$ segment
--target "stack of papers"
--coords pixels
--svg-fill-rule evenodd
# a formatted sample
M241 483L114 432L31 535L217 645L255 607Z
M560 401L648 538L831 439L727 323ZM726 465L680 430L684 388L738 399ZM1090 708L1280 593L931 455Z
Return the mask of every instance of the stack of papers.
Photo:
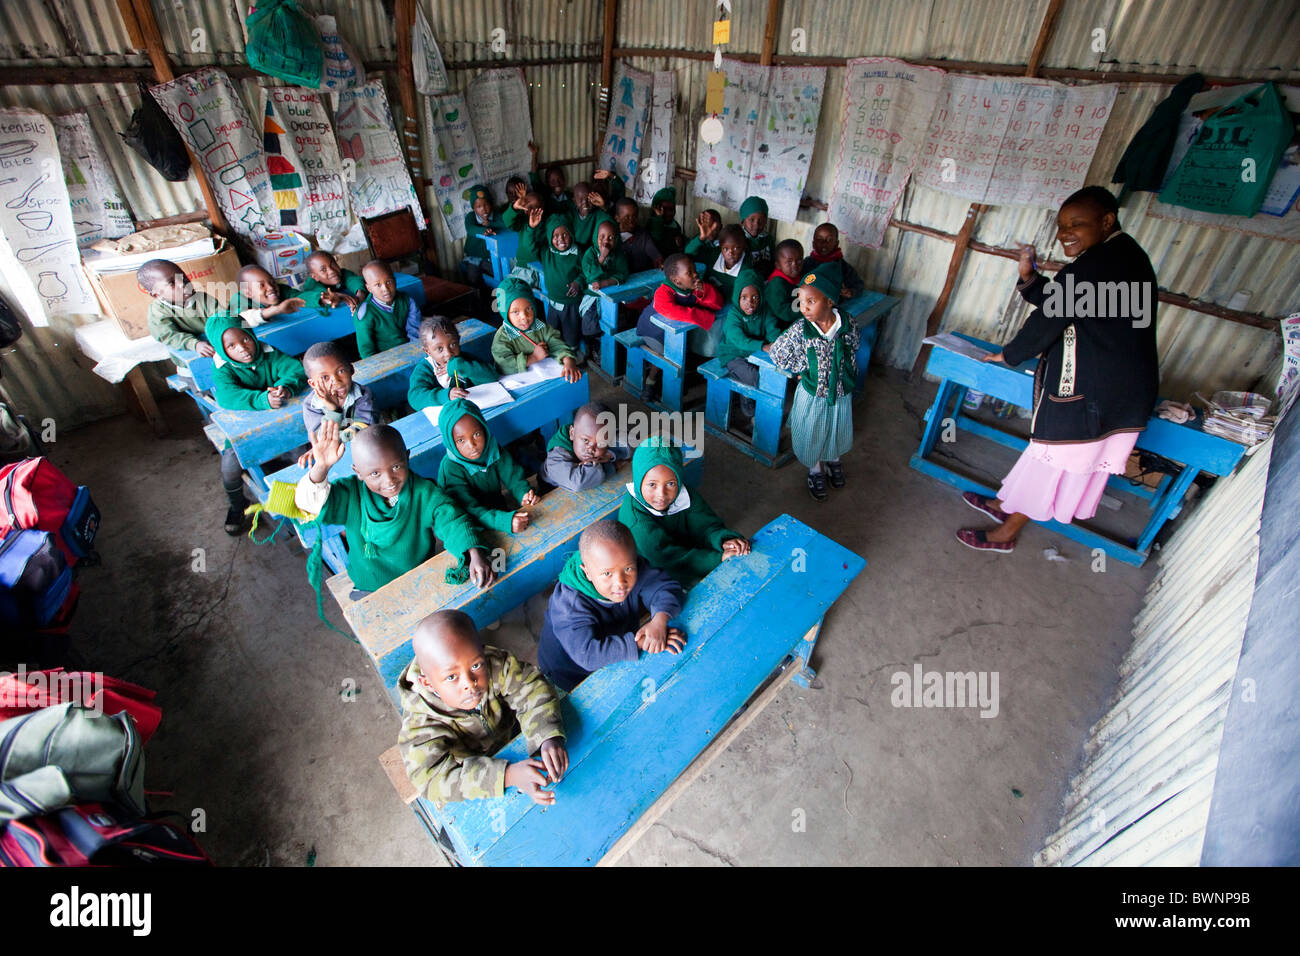
M483 410L513 402L514 398L500 382L470 387L467 391L468 395L467 400L472 402ZM424 414L433 425L437 427L439 416L442 406L430 406L423 409Z
M924 338L922 343L938 347L981 362L990 352L973 343L950 332L945 332Z
M103 275L118 274L124 272L134 272L147 261L162 257L174 262L180 262L213 255L216 248L212 239L208 237L181 245L163 249L118 256L109 254L96 255L88 251L84 255L85 264L97 273Z
M563 372L563 364L551 356L528 367L524 372L503 376L499 379L499 383L506 388L517 390L562 376Z

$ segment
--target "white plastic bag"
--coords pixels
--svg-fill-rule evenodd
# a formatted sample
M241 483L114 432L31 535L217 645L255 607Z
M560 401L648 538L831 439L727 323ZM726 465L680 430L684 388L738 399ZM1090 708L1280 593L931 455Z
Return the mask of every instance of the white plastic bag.
M324 51L324 56L321 85L317 88L323 91L337 92L343 89L360 86L366 82L364 64L354 48L339 33L335 17L328 15L319 15L314 18Z
M449 86L445 65L432 30L418 4L412 37L412 55L414 78L417 91L424 95L434 95L447 93Z

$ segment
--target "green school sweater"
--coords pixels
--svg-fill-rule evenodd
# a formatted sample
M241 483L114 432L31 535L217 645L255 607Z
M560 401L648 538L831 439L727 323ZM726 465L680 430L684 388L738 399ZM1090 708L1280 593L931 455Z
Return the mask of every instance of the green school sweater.
M321 294L326 291L327 287L310 276L296 293L297 297L303 298L308 308L322 308L320 301ZM366 295L365 283L361 276L349 270L340 269L342 291L346 292L359 299Z
M222 342L222 336L228 328L242 328L251 334L239 316L221 313L210 318L207 324L208 339L216 352L225 362L214 371L214 388L216 401L220 408L232 410L269 410L271 406L266 389L277 386L286 386L296 395L306 387L306 376L300 361L253 339L262 350L252 363L237 362L228 355Z
M679 447L662 445L656 435L639 445L633 455L631 490L625 491L617 519L631 530L639 553L652 565L668 574L689 589L721 563L722 541L741 536L726 528L718 516L698 494L690 493L690 507L662 516L652 511L641 497L640 488L645 475L657 465L667 465L677 476L680 487L684 492L682 451Z
M447 373L452 383L445 387L440 385L430 359L419 362L413 370L408 387L408 403L415 412L426 407L446 405L450 400L450 390L456 386L457 376L461 387L467 388L474 385L487 384L498 380L498 374L496 370L462 354L449 359Z
M799 313L793 309L796 301L792 294L795 290L795 285L778 275L768 279L764 289L763 297L767 310L772 314L783 329L792 324L801 317Z
M663 256L667 256L677 252L683 251L679 241L684 235L681 227L674 218L665 219L655 214L651 214L648 218L647 227L656 247Z
M157 298L150 304L147 316L147 325L150 335L163 345L173 349L193 351L204 338L208 319L222 310L219 301L203 292L196 290L183 308Z
M556 252L548 239L552 225L548 222L536 228L529 228L521 233L517 259L521 263L536 261L541 262L547 297L558 306L580 302L583 292L581 254L575 246L570 246L570 251L564 255ZM576 295L568 295L567 288L574 279L579 280L580 287Z
M490 253L482 237L488 228L498 232L506 228L503 218L503 210L495 210L490 217L487 226L480 224L475 213L471 210L465 214L464 221L466 233L463 249L462 257L485 259L489 258Z
M360 305L354 317L358 353L362 359L407 343L406 321L410 313L411 302L405 293L398 292L390 309L385 309L372 297Z
M702 240L697 236L686 243L684 252L692 257L696 262L704 262L711 265L717 258L720 253L720 240Z
M527 359L533 352L534 346L511 326L507 319L494 335L491 350L492 357L502 374L515 374L527 370ZM526 333L536 342L545 345L549 356L561 361L566 357L575 357L573 352L564 342L559 331L547 325L539 319L535 319L533 325Z
M608 278L614 278L617 284L624 284L630 275L630 271L626 258L619 250L617 243L604 264L599 261L598 250L595 246L590 247L582 256L581 265L583 277L588 284Z
M602 209L594 208L585 219L579 217L575 207L569 214L571 230L575 243L583 252L594 245L597 229L602 221L614 222L613 217Z
M752 285L762 288L761 281L755 270L743 269L735 279L731 307L726 314L722 341L716 350L716 358L724 367L732 360L745 357L761 349L763 345L773 342L780 336L782 329L761 297L754 315L746 315L741 311L738 300L741 290Z
M509 452L500 448L481 411L470 400L458 399L444 404L439 415L439 427L446 453L439 466L438 482L465 512L485 527L504 534L510 534L514 512L524 495L531 490L521 467ZM472 460L465 458L455 446L452 435L455 425L466 415L476 419L488 438L480 458ZM493 500L504 490L516 507L509 510L500 509Z
M411 472L395 506L390 506L384 498L369 491L359 477L349 476L333 482L320 516L323 523L344 525L349 546L348 572L356 589L370 591L377 589L439 553L439 540L445 550L463 560L468 549L487 546L482 529L433 481ZM389 522L397 522L397 528L389 527Z

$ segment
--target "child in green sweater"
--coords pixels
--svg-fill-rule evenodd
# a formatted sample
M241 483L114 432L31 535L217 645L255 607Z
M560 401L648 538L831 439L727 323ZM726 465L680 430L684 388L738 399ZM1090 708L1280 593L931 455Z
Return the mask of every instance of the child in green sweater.
M340 267L333 255L323 251L317 251L309 255L307 261L308 278L298 293L308 307L329 309L341 304L347 304L354 313L365 295L365 283L361 276Z
M759 350L767 351L783 330L767 307L762 295L763 285L758 273L751 269L746 269L735 279L731 307L725 314L723 337L715 356L727 370L730 377L751 387L758 384L759 368L748 360L748 356ZM740 413L747 418L753 418L757 403L751 398L740 396Z
M798 318L797 306L794 296L802 277L803 248L796 240L788 239L776 245L774 266L764 290L764 297L768 310L777 320L783 330L793 324Z
M697 217L695 223L699 235L688 242L683 251L697 261L708 262L713 261L719 253L719 239L723 226L720 214L717 210L710 208L702 211Z
M498 374L495 369L460 353L460 333L454 321L441 315L423 318L420 328L419 342L426 355L426 361L419 363L413 371L409 383L407 401L413 410L445 405L453 399L465 399L468 394L468 387L498 381Z
M438 474L438 482L466 513L487 528L504 533L517 534L529 526L529 512L523 509L537 504L539 498L529 485L521 467L508 450L500 448L481 411L474 403L465 399L454 399L441 408L438 424L445 452ZM499 505L515 502L505 509Z
M760 274L772 267L774 252L774 240L769 231L768 205L760 196L749 196L743 202L739 211L740 220L748 241L750 253Z
M587 182L580 182L574 186L573 193L574 210L571 216L571 224L573 239L580 252L584 253L594 245L596 240L596 232L601 222L608 221L613 222L612 216L592 202L592 188Z
M524 371L531 365L548 357L553 357L562 362L566 381L577 382L581 377L574 355L557 332L537 317L538 308L530 286L516 277L508 277L501 282L496 291L496 307L503 320L502 325L494 335L491 350L492 357L502 374L515 374Z
M240 315L249 326L256 326L296 312L306 304L293 289L277 281L267 270L257 265L243 266L238 275L239 290L231 299L226 311Z
M547 318L548 324L559 329L566 345L576 353L582 342L582 324L580 308L584 283L579 250L573 242L570 221L566 215L553 214L546 219L544 231L542 227L542 212L535 209L529 212L528 227L520 237L517 261L524 263L536 261L542 265L545 290L552 307Z
M685 242L681 226L675 221L676 209L676 188L666 187L657 191L652 197L651 206L652 213L648 220L647 227L656 247L664 257L684 250Z
M473 208L464 216L465 236L460 271L465 275L468 283L476 288L480 286L483 273L488 269L490 254L482 236L493 236L505 227L501 214L494 206L488 189L482 185L474 185L468 190Z
M705 263L709 267L705 277L720 289L724 301L730 301L733 296L734 284L741 271L753 267L748 251L748 243L743 230L740 226L733 224L721 229L718 253L711 258L698 260Z
M613 220L608 218L601 222L596 231L595 242L582 256L582 271L588 290L594 292L604 288L625 283L628 279L630 272L627 260L621 251L618 225ZM589 358L598 362L601 331L599 301L595 295L585 295L580 306L583 337Z
M295 505L305 513L317 515L321 523L344 525L348 544L348 572L354 585L353 598L359 598L418 566L444 549L460 559L456 567L447 572L448 583L462 583L467 579L482 589L495 582L483 530L436 483L410 471L406 446L399 432L389 425L375 425L360 431L350 444L354 474L330 483L328 470L344 456L338 423L324 420L312 435L313 465L295 488Z
M175 263L168 260L154 259L146 262L136 271L137 283L153 300L148 311L147 322L150 335L157 341L171 349L194 351L204 357L213 357L214 348L205 338L205 325L209 318L222 310L219 301L201 291L195 290L183 270Z
M654 435L636 448L632 461L633 474L619 509L618 520L632 531L640 555L686 587L691 588L725 559L750 553L750 544L745 538L728 529L705 501L687 490L682 479L684 463L681 449Z
M240 316L220 311L207 320L206 335L215 355L223 360L214 373L214 390L217 403L223 409L250 411L278 409L306 387L306 377L301 364L293 358L257 341L243 325ZM227 441L221 453L221 483L229 501L224 530L236 536L242 531L246 501L243 490L242 469L233 447Z
M359 356L364 358L416 340L421 319L419 307L413 299L398 290L394 273L386 262L376 259L366 263L361 272L369 295L354 312L354 322Z

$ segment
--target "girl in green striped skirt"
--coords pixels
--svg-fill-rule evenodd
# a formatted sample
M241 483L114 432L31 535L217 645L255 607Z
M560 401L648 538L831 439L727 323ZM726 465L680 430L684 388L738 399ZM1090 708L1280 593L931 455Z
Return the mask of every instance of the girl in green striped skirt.
M804 317L779 336L770 348L770 358L779 368L801 375L790 414L792 449L798 460L808 468L807 486L810 494L816 501L826 501L829 487L843 488L845 481L840 459L852 445L852 403L856 377L856 356L860 333L851 318L843 318L836 308L843 278L838 262L822 264L804 277L796 289L799 311Z

